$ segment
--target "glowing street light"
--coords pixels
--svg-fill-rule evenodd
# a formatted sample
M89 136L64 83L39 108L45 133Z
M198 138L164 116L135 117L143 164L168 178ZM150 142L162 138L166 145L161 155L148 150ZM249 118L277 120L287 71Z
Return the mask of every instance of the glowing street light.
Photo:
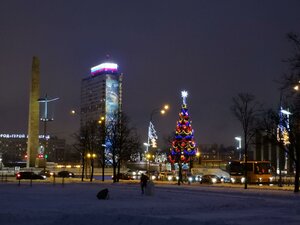
M239 136L238 136L234 138L236 139L234 140L237 140L239 144L238 145L237 149L241 149L241 142L242 138Z
M239 150L239 158L241 161L241 144L242 138L240 136L236 136L238 137L234 137L236 138L234 139L238 141L238 145L237 150Z
M104 115L103 117L102 115L98 121L99 124L102 124L105 119Z
M201 155L200 151L198 151L196 152L196 156L198 159L198 163L201 164Z
M151 153L147 153L146 156L146 157L148 161L148 167L147 172L150 178L150 162L152 157L154 159L155 156L150 154Z
M299 80L298 84L293 87L293 88L295 91L299 91L300 87L299 88L300 82Z

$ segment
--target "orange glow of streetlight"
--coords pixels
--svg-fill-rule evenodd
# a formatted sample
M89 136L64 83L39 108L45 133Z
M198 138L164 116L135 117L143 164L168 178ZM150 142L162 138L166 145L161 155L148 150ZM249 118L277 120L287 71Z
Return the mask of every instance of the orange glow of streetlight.
M102 123L105 119L104 115L103 117L102 115L101 117L98 121L99 124L103 124Z

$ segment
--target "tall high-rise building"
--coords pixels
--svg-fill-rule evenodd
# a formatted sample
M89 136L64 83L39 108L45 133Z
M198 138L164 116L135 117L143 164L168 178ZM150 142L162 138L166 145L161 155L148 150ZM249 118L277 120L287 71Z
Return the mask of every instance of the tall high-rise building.
M118 112L121 112L122 100L122 74L118 70L118 65L110 62L106 62L91 68L91 74L88 76L82 79L81 92L81 127L85 126L89 122L94 121L98 121L102 118L105 118L105 122L106 124L116 116Z

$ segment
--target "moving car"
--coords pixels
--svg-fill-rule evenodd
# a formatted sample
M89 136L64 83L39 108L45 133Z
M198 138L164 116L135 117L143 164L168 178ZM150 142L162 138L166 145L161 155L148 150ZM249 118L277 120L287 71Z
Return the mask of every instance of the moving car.
M119 173L118 175L117 173L117 178L121 180L133 180L133 177L126 173ZM113 175L112 178L113 179L114 179Z
M46 176L42 175L36 174L33 172L18 172L16 175L16 179L18 180L25 179L29 179L34 180L39 179L41 180L46 179Z
M203 175L200 179L200 183L207 183L211 184L220 183L221 181L221 180L218 176L210 174L205 174L207 175Z
M160 174L159 172L158 178L159 180L166 181L174 181L176 178L173 172L161 172Z
M75 177L74 173L73 173L69 171L62 171L58 172L57 176L60 177L66 178L70 178Z

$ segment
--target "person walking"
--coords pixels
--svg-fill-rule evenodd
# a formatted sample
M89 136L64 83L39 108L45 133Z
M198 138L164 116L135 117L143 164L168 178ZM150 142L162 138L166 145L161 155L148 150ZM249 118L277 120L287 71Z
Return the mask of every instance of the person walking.
M144 189L146 188L148 180L149 180L148 176L142 173L140 180L140 182L142 194L144 194Z

